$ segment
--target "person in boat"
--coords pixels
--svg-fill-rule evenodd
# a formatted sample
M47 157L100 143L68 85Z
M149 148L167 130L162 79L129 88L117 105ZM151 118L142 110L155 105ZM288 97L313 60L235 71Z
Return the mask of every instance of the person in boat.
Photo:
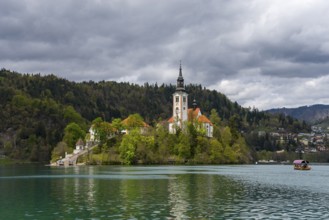
M294 169L299 170L310 170L309 162L305 160L296 160L292 163L294 164Z

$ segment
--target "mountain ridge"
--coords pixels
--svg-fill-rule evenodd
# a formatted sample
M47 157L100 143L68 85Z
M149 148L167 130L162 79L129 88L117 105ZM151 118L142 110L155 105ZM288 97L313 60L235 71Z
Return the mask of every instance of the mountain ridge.
M315 124L327 119L329 115L329 105L321 104L313 104L315 105L302 106L294 108L284 108L286 107L280 108L275 108L264 111L266 112L274 114L281 114L288 115L295 118L299 120L302 120L312 124Z

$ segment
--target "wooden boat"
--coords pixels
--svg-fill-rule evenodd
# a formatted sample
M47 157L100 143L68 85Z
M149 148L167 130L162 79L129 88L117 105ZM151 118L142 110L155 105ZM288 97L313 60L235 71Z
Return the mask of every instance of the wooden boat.
M305 160L294 160L293 165L294 163L294 169L297 170L309 170L312 168L309 165L309 161Z

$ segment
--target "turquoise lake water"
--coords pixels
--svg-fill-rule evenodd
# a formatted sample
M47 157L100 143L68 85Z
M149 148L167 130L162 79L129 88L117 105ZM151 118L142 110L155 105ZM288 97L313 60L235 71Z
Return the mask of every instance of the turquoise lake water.
M311 171L295 171L290 165L246 165L224 166L106 166L52 167L28 165L17 165L13 166L0 166L0 219L329 219L329 166L314 165Z

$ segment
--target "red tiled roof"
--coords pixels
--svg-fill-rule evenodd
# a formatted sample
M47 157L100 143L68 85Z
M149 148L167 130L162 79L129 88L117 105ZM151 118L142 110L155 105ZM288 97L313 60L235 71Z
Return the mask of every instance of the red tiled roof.
M195 111L193 108L189 108L191 109L188 109L188 121L196 120L200 123L208 123L213 126L213 125L209 119L205 116L201 114L201 112L200 108L196 108ZM167 122L169 123L173 123L174 121L174 117L170 117L172 118L169 118ZM200 117L199 115L200 113Z
M200 117L199 115L198 122L203 123L210 123L208 124L213 125L209 119L205 116L203 115L201 115Z
M76 145L80 145L78 146L83 145L84 145L84 143L82 139L80 137L76 143Z
M201 112L199 108L197 108L194 110L193 108L189 108L191 109L188 109L188 120L190 121L197 118L199 113Z
M188 109L188 120L190 121L194 119L197 119L198 122L203 123L210 123L208 124L213 125L209 119L204 115L201 114L201 112L200 108L196 108L195 111L193 108L189 108L191 109Z
M143 122L144 127L150 127L150 125L145 122Z
M174 117L170 117L172 118L168 119L168 123L173 123L174 121Z

